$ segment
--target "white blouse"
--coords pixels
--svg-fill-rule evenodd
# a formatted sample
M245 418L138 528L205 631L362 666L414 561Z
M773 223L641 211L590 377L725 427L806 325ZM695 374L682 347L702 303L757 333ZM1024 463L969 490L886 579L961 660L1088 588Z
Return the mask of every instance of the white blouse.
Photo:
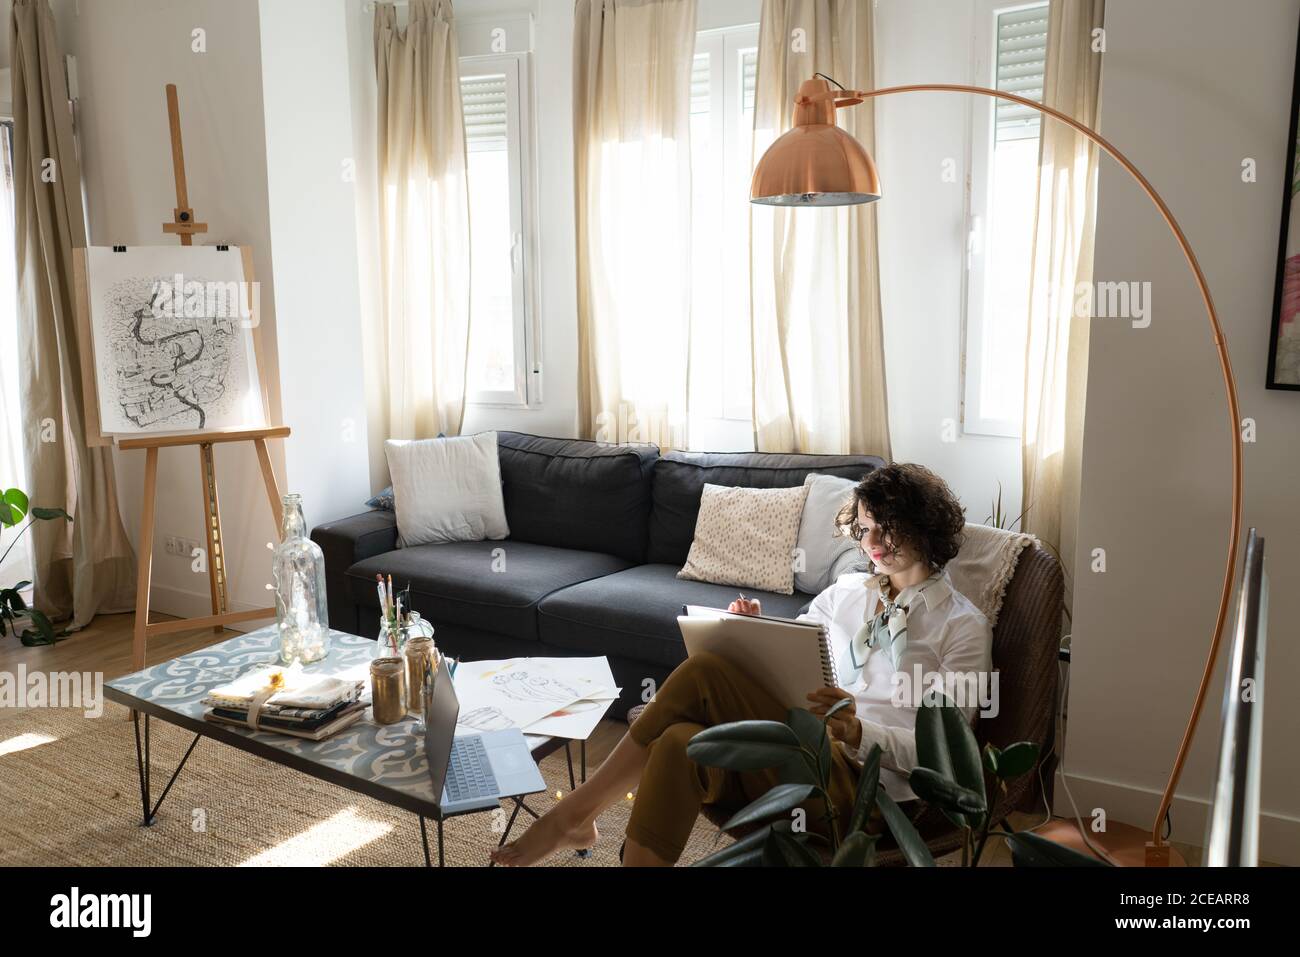
M859 676L845 687L855 698L857 715L863 726L861 745L853 757L863 762L874 743L882 747L881 783L896 802L916 798L907 783L907 774L918 763L914 731L920 692L938 676L981 675L996 699L996 686L991 677L992 630L985 616L963 595L956 591L945 571L911 603L907 616L907 643L896 669L886 651L871 649ZM827 626L833 661L842 661L851 641L868 615L876 610L879 591L866 572L845 574L815 598L804 618ZM970 696L958 702L969 720L974 721L978 703ZM919 676L923 686L910 693Z

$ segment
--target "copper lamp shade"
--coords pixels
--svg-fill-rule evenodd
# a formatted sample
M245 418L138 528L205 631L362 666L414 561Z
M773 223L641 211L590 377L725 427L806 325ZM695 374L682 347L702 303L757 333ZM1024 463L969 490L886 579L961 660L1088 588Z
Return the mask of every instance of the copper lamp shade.
M751 187L751 203L778 206L841 206L873 202L882 196L875 162L859 142L835 124L836 103L829 98L808 102L805 97L829 93L829 84L823 79L812 79L801 84L794 114L794 126L771 145L756 166Z

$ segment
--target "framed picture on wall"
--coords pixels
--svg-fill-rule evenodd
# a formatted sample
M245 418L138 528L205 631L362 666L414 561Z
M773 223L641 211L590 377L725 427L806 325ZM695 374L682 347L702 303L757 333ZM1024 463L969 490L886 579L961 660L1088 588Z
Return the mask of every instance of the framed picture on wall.
M1300 152L1297 148L1300 126L1300 36L1297 42L1297 57L1289 119L1289 134L1284 183L1280 238L1268 363L1267 388L1300 391L1300 221L1300 202L1295 201L1300 188Z

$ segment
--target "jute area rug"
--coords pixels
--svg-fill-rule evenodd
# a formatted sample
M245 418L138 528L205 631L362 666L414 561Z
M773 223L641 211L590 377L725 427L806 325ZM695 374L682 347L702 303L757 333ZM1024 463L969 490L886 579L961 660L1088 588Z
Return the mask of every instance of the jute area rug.
M149 866L322 865L359 866L423 866L418 817L207 739L201 739L150 828L142 828L133 728L123 707L107 702L101 719L87 719L79 710L0 708L0 865ZM505 819L486 813L455 818L445 823L445 853L448 866L487 866L489 849L496 846ZM548 865L567 867L616 866L631 803L621 801L598 819L601 837L589 858L566 853L555 856ZM155 802L193 735L161 721L151 721L152 787ZM567 766L562 751L543 760L541 767L550 791L527 799L540 814L555 804L557 792L568 792ZM701 817L680 863L687 864L730 842ZM511 836L519 835L531 819L521 812ZM430 846L436 862L436 827L430 822Z

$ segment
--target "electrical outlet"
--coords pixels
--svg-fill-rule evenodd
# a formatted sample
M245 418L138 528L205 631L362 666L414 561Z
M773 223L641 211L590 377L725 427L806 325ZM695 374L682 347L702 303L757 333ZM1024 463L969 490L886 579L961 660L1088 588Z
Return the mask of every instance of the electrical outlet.
M206 547L204 542L188 539L178 536L165 536L164 541L164 553L187 559L193 558L195 549L202 549Z

